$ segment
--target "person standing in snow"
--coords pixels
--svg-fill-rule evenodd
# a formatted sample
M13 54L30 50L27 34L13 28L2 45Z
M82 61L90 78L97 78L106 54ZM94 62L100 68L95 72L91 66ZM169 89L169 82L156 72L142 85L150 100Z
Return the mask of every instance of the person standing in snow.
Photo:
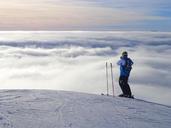
M118 95L121 97L124 97L133 98L132 93L130 87L128 83L128 81L130 74L132 68L133 62L129 57L128 59L128 54L125 50L122 54L122 57L121 55L120 59L117 63L120 67L120 71L119 84L123 93L123 94Z

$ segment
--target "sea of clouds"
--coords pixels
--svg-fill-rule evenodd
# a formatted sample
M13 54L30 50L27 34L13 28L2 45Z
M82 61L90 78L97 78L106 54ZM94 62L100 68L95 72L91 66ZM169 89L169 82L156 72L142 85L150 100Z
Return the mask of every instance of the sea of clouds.
M163 104L171 105L170 97L171 97L171 55L171 33L169 32L115 32L111 31L97 32L68 31L52 32L42 31L36 32L32 31L28 32L18 31L14 31L10 32L0 32L0 89L50 89L85 92L88 93L93 93L97 94L106 93L105 62L113 62L113 68L114 76L115 94L117 95L121 93L118 83L119 73L119 68L116 64L120 57L122 51L128 51L130 57L134 62L133 69L129 80L133 93L135 97ZM110 91L111 89L111 80L110 82Z

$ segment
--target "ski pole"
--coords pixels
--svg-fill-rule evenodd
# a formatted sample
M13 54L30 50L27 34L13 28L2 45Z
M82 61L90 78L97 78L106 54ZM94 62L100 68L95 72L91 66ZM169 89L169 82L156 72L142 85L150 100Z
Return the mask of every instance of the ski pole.
M109 95L109 91L108 82L108 63L106 61L106 76L107 88L107 97Z
M111 68L111 76L112 84L113 96L114 98L114 88L113 75L113 69L112 71L113 66L111 62L110 64Z

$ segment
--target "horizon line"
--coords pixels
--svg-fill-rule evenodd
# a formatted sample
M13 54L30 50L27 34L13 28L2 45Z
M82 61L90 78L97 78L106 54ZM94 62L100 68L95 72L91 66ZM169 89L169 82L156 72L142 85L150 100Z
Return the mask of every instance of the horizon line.
M164 32L168 33L166 32L171 32L171 31L165 31L151 30L0 30L0 32L161 32L166 33Z

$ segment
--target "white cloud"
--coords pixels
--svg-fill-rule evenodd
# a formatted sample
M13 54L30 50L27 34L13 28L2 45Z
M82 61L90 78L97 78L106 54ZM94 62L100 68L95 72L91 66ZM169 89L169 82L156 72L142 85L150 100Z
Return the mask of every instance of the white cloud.
M105 70L105 61L113 62L114 66L114 76L116 91L117 94L121 93L118 85L119 67L115 64L120 57L120 53L124 50L128 50L130 56L135 63L131 74L130 83L136 97L144 98L143 94L148 96L146 98L153 100L155 96L158 97L161 88L161 94L166 90L170 90L171 77L170 68L171 63L170 58L171 50L170 52L171 44L170 45L171 37L171 33L151 32L23 32L1 32L0 35L0 81L1 85L0 88L28 88L51 89L57 89L79 91L93 93L100 93L106 91ZM161 95L161 100L154 100L158 102L163 99L169 99L170 96L168 92L167 95ZM152 90L154 87L157 93L153 92L152 95L146 89Z

